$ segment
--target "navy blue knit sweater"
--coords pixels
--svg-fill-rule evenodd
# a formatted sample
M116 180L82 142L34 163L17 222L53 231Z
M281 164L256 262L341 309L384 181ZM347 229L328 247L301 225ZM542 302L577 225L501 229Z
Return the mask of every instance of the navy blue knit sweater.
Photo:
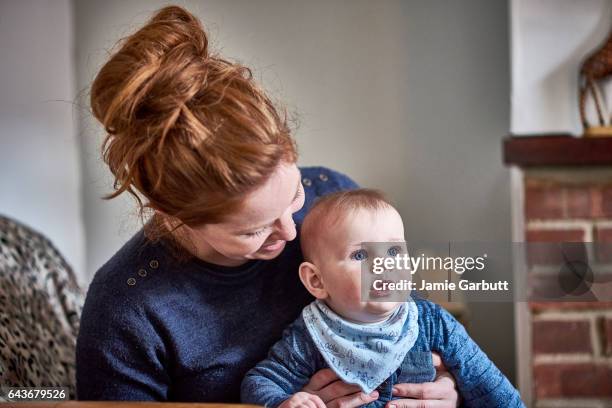
M83 400L160 400L216 402L239 402L240 384L245 373L266 356L268 350L281 336L283 329L298 317L302 308L313 299L299 281L298 268L302 258L298 239L288 243L281 255L270 261L250 261L240 267L222 267L195 259L179 265L164 244L147 242L142 230L120 249L96 274L89 288L82 316L77 346L77 396ZM319 167L301 168L306 195L305 207L293 217L299 223L315 198L334 191L358 186L344 175Z
M280 256L270 261L250 261L242 267L222 267L194 260L178 268L162 245L147 245L141 231L97 274L89 290L83 314L77 349L77 387L79 399L214 401L238 401L240 382L245 373L264 357L271 346L281 336L282 328L292 322L311 298L301 284L297 272L301 256L297 239L290 242Z

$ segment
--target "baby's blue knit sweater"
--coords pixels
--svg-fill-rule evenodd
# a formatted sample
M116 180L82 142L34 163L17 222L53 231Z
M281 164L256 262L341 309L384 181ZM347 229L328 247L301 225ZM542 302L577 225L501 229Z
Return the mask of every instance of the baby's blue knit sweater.
M455 379L464 407L502 407L506 408L525 407L518 392L494 364L469 336L462 325L451 315L438 305L414 295L419 315L418 321L419 333L416 342L408 352L399 368L377 388L379 395L378 400L368 404L366 408L383 408L390 400L399 398L392 395L393 385L400 383L421 383L434 380L435 372L432 361L431 350L440 354L444 364ZM247 373L241 388L242 402L276 408L285 400L295 393L302 390L314 373L328 366L309 334L302 315L283 332L283 338L274 345L268 354L268 357Z

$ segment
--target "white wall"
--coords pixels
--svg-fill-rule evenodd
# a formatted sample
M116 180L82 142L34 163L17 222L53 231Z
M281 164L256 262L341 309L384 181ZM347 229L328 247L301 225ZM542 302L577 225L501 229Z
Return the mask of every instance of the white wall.
M568 132L580 136L583 132L578 109L578 73L583 59L603 42L612 28L612 0L511 0L512 74L512 97L511 132L517 134L527 134L553 132ZM612 86L607 86L608 105L612 110ZM590 124L596 124L594 116L590 115Z
M301 125L296 134L301 156L300 163L325 165L346 172L363 185L381 188L396 202L404 218L409 238L426 242L483 240L504 242L511 241L509 179L501 157L501 140L509 130L509 87L508 2L499 0L423 1L386 0L318 1L280 0L250 1L195 0L177 2L198 14L210 32L214 46L221 47L226 56L236 58L252 67L271 92L299 114ZM138 225L131 213L132 203L127 198L105 203L99 198L112 187L108 172L99 162L100 127L85 116L80 129L84 147L84 206L88 249L87 272L89 276L125 242ZM75 0L78 89L84 91L107 56L106 51L120 37L135 31L164 1L118 1ZM472 319L471 333L479 344L510 378L514 378L513 317L511 304L471 304Z
M70 0L44 1L25 0L21 1L1 0L0 8L0 212L28 225L49 237L84 281L84 235L81 218L80 193L80 174L76 122L73 118L74 76L72 6Z

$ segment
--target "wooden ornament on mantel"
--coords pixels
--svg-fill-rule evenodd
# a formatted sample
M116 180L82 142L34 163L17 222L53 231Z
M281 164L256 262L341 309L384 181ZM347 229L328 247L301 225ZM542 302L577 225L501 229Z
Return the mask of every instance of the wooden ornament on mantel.
M604 44L587 57L581 66L579 80L579 106L581 119L584 129L584 136L589 137L612 137L612 114L606 107L605 96L601 86L604 82L612 77L612 31ZM597 125L591 125L587 119L585 105L589 97L592 98L597 114Z

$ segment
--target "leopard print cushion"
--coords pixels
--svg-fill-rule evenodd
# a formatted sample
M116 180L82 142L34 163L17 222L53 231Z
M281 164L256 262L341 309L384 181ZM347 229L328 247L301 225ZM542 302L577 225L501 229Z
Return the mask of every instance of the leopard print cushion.
M70 398L75 398L75 347L84 295L78 286L72 270L48 239L27 227L0 215L0 386L13 387L32 387L36 386L57 387L69 387Z

